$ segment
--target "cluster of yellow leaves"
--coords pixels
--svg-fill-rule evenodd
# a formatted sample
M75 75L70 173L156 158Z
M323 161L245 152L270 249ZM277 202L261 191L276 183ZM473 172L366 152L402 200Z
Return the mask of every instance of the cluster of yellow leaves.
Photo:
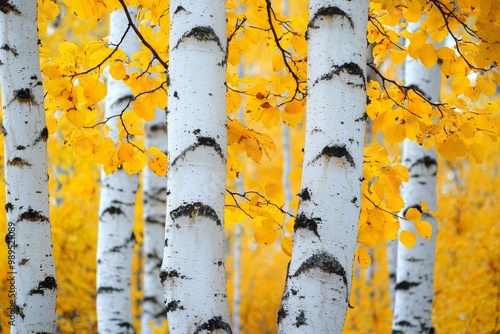
M407 182L409 178L407 169L396 161L390 161L389 155L386 149L376 143L365 148L364 167L363 171L364 179L362 183L362 205L359 223L358 243L368 247L373 247L384 240L393 240L397 237L400 226L398 218L395 213L399 212L404 206L404 202L399 193L399 189L402 182ZM360 263L366 263L366 256L361 258ZM365 252L359 255L367 255Z
M428 208L426 204L421 201L421 211L418 209L413 207L408 209L405 214L405 219L413 222L416 232L422 237L430 240L432 233L432 226L429 222L420 220L424 211L427 215ZM402 230L399 236L399 239L403 245L409 248L413 247L417 240L417 236L414 232L407 230Z

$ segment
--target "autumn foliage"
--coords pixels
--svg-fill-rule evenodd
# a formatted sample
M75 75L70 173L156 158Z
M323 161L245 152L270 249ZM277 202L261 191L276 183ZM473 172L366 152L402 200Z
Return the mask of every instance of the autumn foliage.
M418 238L430 238L431 233L437 233L433 321L437 333L495 333L500 331L500 225L498 221L500 190L498 143L500 120L498 92L500 53L500 3L488 0L372 0L366 34L372 59L367 65L368 70L366 115L370 125L366 136L358 242L349 310L344 333L386 333L390 331L392 317L387 260L387 242L401 242L410 248ZM51 220L58 282L57 322L59 333L96 333L95 292L97 217L100 167L110 174L122 166L130 175L149 168L159 176L167 173L167 156L157 148L144 146L144 124L153 118L155 109L167 107L169 14L167 1L141 0L39 0L40 57L44 83L49 155ZM299 197L304 140L304 118L307 95L307 0L291 1L285 12L283 1L255 0L226 1L228 55L227 90L228 144L226 204L225 213L228 289L230 306L234 297L234 279L241 281L241 324L243 333L274 333L277 329L276 319L292 245L293 227ZM400 184L409 180L408 170L401 164L401 142L407 139L415 141L427 148L434 147L439 155L438 186L438 209L431 212L423 201L420 210L408 209L403 217L415 224L417 234L400 230L399 220L404 203L399 193ZM128 6L140 6L136 27L132 28L142 43L141 49L130 58L116 45L107 44L107 21L110 11ZM432 101L397 77L406 57L418 58L427 68L440 63L443 78L440 101ZM103 99L107 96L105 80L110 77L123 81L135 96L119 115L119 139L116 143L108 136L109 126L103 116ZM134 225L137 243L135 248L133 294L136 331L140 327L142 266L142 202L138 197ZM241 254L241 277L234 277L236 225L242 225ZM9 300L5 286L0 283L1 333L9 331L8 321L4 314ZM7 249L4 243L0 248L0 281L5 282ZM423 213L428 213L438 218L438 231L432 230ZM6 235L5 215L0 217L0 235ZM407 25L420 21L420 28L412 32ZM290 161L284 159L286 142L290 147ZM282 125L289 127L290 137L283 136ZM281 179L285 170L290 170L285 184ZM0 197L4 206L5 192L2 185ZM294 196L287 202L287 191ZM165 332L166 324L156 332Z

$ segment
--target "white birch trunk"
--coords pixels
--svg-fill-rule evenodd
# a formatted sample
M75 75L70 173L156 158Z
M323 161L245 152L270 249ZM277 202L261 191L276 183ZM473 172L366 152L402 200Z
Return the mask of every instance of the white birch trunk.
M308 77L308 100L305 151L299 209L295 224L295 231L292 258L288 269L287 280L278 317L279 333L341 333L348 305L354 253L357 243L357 231L359 214L365 126L366 85L365 78L366 54L366 28L368 1L315 1L310 1L310 15L308 29L309 46Z
M433 230L431 241L419 236L416 245L410 249L399 243L397 253L397 268L392 333L403 333L407 334L420 333L434 333L431 320L433 296L434 292L433 280L435 257L435 246L437 227L435 218L427 214L423 214L422 219L431 223ZM409 208L420 208L420 200L424 201L428 206L430 210L436 210L436 187L437 157L434 149L427 150L416 143L406 140L403 145L402 163L409 169L410 181L401 186L401 194L406 205L401 214L403 216ZM404 76L406 85L411 86L423 93L430 101L438 101L440 97L441 73L438 65L428 69L423 66L421 62L408 57L405 64ZM407 230L416 233L414 223L404 220L400 220L402 230Z
M133 229L135 203L138 186L138 175L130 176L120 167L115 173L108 175L101 171L101 186L99 210L98 240L97 251L97 294L96 303L99 333L134 333L131 305L131 270L133 251L135 240ZM122 81L118 81L108 77L108 94L105 101L105 117L119 114L127 104L132 97L132 92ZM128 25L128 21L123 11L116 11L111 14L109 44L118 44ZM129 57L140 48L132 30L130 30L122 43L121 47ZM116 116L108 122L110 129L109 135L116 143L118 139L117 120ZM131 16L135 17L138 11L134 9L129 9Z
M223 212L225 192L227 143L226 122L226 35L225 2L221 0L184 1L172 0L170 4L171 26L170 36L169 99L167 119L169 127L168 136L169 167L168 171L167 214L164 255L160 276L165 294L170 333L231 333L230 321L225 282L224 255L224 233Z
M5 237L8 247L8 267L9 280L1 284L9 284L9 296L10 303L6 314L10 317L11 333L55 333L56 294L57 288L52 250L51 227L49 216L47 157L47 144L48 132L46 127L43 91L39 61L36 1L22 0L10 1L2 1L0 12L0 46L0 78L3 114L3 132L5 143L5 162L6 204L8 233Z
M149 324L153 322L154 326L161 326L163 321L167 321L165 305L163 299L163 289L159 279L160 268L162 261L164 241L166 202L167 180L165 176L158 176L147 167L144 171L143 197L144 223L144 240L143 247L145 256L144 273L144 288L143 309L141 319L141 333L146 334L152 334L152 329ZM154 120L146 124L146 147L154 146L166 153L167 149L167 133L166 116L163 110L157 109Z

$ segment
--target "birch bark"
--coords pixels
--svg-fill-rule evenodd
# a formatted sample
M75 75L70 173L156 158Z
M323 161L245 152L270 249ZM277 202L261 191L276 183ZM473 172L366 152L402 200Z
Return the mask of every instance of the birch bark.
M308 28L309 54L308 69L308 101L305 150L299 209L295 224L294 245L278 319L280 333L341 333L348 305L354 253L357 243L357 230L359 214L365 126L366 84L365 77L366 55L366 26L368 1L322 1L312 0L310 4L310 14Z
M159 274L162 261L164 239L165 223L167 180L165 176L158 176L148 168L144 169L143 199L144 221L144 249L145 257L143 310L141 320L141 333L146 334L152 334L152 329L150 325L152 321L154 326L161 326L163 321L167 321L165 305L163 299L163 289L159 279ZM166 116L164 111L157 108L154 120L146 124L146 135L145 146L148 147L154 146L166 153L167 149L167 133Z
M434 291L433 280L435 257L435 245L437 229L436 219L432 215L424 214L422 219L431 223L433 232L430 240L418 237L416 244L410 249L398 242L393 326L392 333L435 333L431 323L432 305ZM402 163L409 169L410 178L409 182L402 185L400 191L406 206L401 215L403 216L409 208L416 208L421 210L420 200L424 201L431 210L436 210L436 187L437 157L434 149L427 150L416 143L406 140L403 145ZM404 75L406 84L421 92L431 101L438 101L440 97L441 73L438 65L428 69L420 62L409 57L406 61ZM401 229L416 232L414 223L400 219Z
M10 316L11 333L55 333L55 322L56 296L57 287L52 249L51 228L49 216L48 174L47 169L47 145L48 131L46 126L43 90L39 61L36 1L22 0L11 1L5 0L0 7L0 46L0 79L3 115L3 124L2 128L5 144L5 162L6 204L8 233L5 237L8 247L8 269L11 276L9 293L10 303L8 310Z
M169 97L167 120L169 126L168 137L169 166L167 180L167 215L164 254L160 277L164 287L170 333L231 333L229 311L225 284L223 211L225 194L227 143L226 120L226 35L225 2L221 0L174 1L170 1L171 28L170 34Z
M120 167L115 173L107 175L101 170L101 185L99 213L97 257L97 294L96 303L99 333L134 333L131 305L131 270L133 251L135 240L133 229L134 213L137 189L139 184L137 175L129 175ZM132 92L122 81L118 81L108 77L108 94L105 101L105 118L120 114L132 97ZM118 44L127 29L129 23L123 11L117 10L111 14L109 44ZM129 30L121 45L128 58L140 48L132 30ZM113 117L109 122L110 130L109 137L118 142L117 118ZM130 15L134 18L137 14L137 9L129 9Z

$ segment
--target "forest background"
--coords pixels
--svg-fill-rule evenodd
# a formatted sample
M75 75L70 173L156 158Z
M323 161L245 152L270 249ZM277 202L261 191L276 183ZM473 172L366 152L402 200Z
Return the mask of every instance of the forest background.
M367 37L371 44L373 72L367 93L374 103L368 113L372 121L367 132L366 175L372 173L380 179L383 202L371 207L369 198L363 202L363 209L378 212L384 224L369 228L360 220L359 248L354 266L353 285L344 333L386 333L390 331L392 319L386 239L396 239L398 226L390 228L391 214L398 212L397 187L406 178L399 169L401 142L406 138L417 139L417 135L402 122L392 124L374 104L390 110L407 98L396 82L399 70L408 54L430 66L441 61L443 75L442 102L455 107L437 123L448 131L435 130L433 142L440 156L438 175L438 207L435 214L438 219L433 324L438 333L500 333L500 230L498 133L497 61L500 57L499 41L500 7L492 1L457 1L447 23L432 9L433 1L371 1ZM276 316L280 303L291 246L293 215L297 207L300 186L304 129L305 99L285 99L305 92L307 45L305 35L307 20L307 1L272 2L275 30L269 29L267 1L227 1L228 61L228 114L229 120L228 191L242 194L249 191L247 199L227 193L225 214L228 290L230 305L234 305L234 284L240 284L239 313L243 333L276 333ZM128 66L150 73L160 73L157 78L145 76L131 84L136 95L162 86L161 64L151 64L151 50L145 46L129 60L118 52L109 58L113 47L106 44L109 10L122 7L118 1L63 1L41 0L39 4L39 21L41 61L46 91L52 231L59 290L57 303L58 327L61 333L96 333L95 288L99 179L101 165L109 172L118 167L105 158L111 152L103 150L102 126L92 126L103 120L100 103L106 94L102 73L107 65L113 78L125 79ZM143 123L150 120L155 106L166 103L166 93L161 88L136 101L131 112L123 114L121 163L130 174L149 167L160 174L165 172L166 160L156 151L143 152ZM126 3L144 8L138 15L138 31L167 60L168 41L168 2L137 0ZM136 330L140 326L143 253L141 249L143 230L141 191L138 192L134 232L137 240L133 268L133 299ZM75 84L69 76L81 72L80 82L87 112L61 110L60 97ZM407 48L400 42L402 19L416 23L427 10L426 34L405 35L413 43ZM8 305L6 285L0 284L1 332L9 332L8 318L4 316ZM0 249L0 282L7 279L7 247L3 243ZM6 235L6 220L1 216L0 235ZM428 42L429 37L446 45L437 47ZM2 188L0 205L5 206L5 192ZM460 38L447 38L451 30ZM135 136L131 146L128 141L129 133ZM480 32L470 34L469 27ZM154 31L153 24L162 28Z

